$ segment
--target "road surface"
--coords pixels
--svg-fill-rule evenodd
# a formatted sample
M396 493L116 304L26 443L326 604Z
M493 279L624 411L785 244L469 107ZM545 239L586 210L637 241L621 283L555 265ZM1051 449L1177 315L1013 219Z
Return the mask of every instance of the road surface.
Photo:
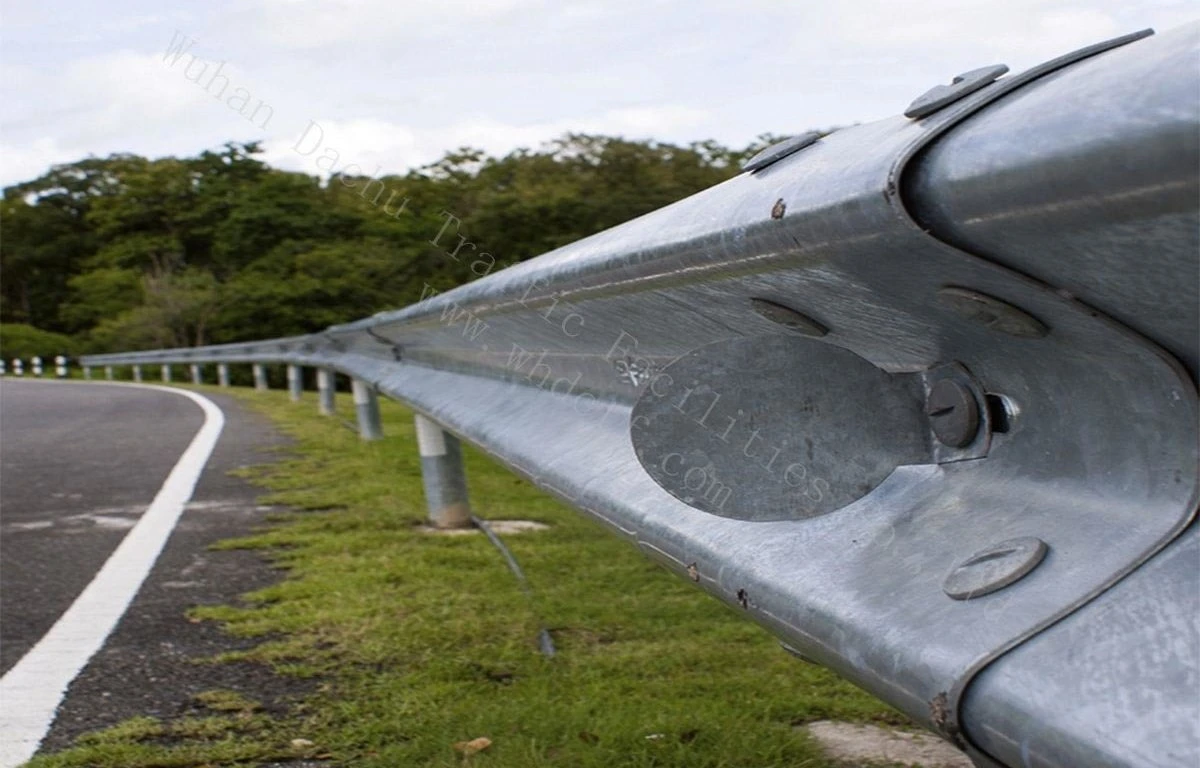
M158 389L96 383L6 379L0 381L0 675L5 675L44 640L48 632L78 598L153 503L163 504L164 480L177 477L181 460L206 423L206 410L184 395ZM214 448L197 463L198 481L186 502L151 570L114 630L69 687L42 749L62 747L81 732L107 726L136 715L176 716L187 711L196 692L213 688L246 688L259 699L281 693L281 685L261 670L197 666L190 660L239 646L215 627L188 622L187 608L200 603L227 603L278 578L255 552L209 552L211 542L250 532L271 510L256 503L257 489L228 470L271 460L271 450L283 442L264 420L226 396L210 395L209 410L226 416ZM0 731L23 709L7 699L0 702Z

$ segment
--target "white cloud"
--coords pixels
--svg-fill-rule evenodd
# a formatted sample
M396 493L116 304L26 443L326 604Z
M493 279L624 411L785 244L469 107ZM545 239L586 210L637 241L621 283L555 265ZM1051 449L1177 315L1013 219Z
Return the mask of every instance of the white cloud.
M392 172L427 163L464 144L500 154L575 131L682 142L710 138L737 146L764 132L781 133L866 121L897 113L916 95L962 71L1002 61L1017 71L1091 42L1151 25L1164 29L1196 15L1187 0L1013 0L1005 4L943 0L848 0L840 3L748 0L736 5L704 0L211 0L202 7L164 9L139 0L47 7L1 0L5 7L2 139L16 159L0 169L0 183L17 181L36 163L123 151L149 155L186 154L232 141L264 140L270 163L314 173L313 161L289 149L313 117L345 161ZM226 61L222 74L271 106L274 115L264 130L207 93L185 76L186 57L170 69L161 53L177 28L198 39L192 51L209 62Z
M452 124L442 134L451 144L447 148L465 146L480 148L492 153L502 153L518 147L534 148L544 142L570 132L621 135L631 138L657 138L682 128L693 128L702 124L708 116L708 111L680 105L665 105L660 107L634 107L614 109L598 115L571 117L550 121L522 124L513 124L487 118L472 119Z
M191 112L194 107L209 104L213 99L203 88L185 77L185 68L191 59L185 55L172 66L161 54L143 54L130 51L118 51L111 54L78 60L68 65L61 87L65 96L87 110L90 126L101 131L125 130L140 121L157 122L175 120ZM200 64L192 69L192 76L200 76L203 70Z
M368 40L388 40L396 43L415 38L445 35L479 21L491 21L522 9L531 10L543 4L543 0L410 0L401 4L391 0L262 0L257 10L258 20L267 32L268 39L284 48L305 49L339 45L353 45Z
M192 62L191 55L164 58L164 54L119 50L108 53L79 58L52 72L30 67L15 69L17 86L11 77L1 94L8 107L3 129L5 161L0 169L0 184L24 180L45 170L50 164L117 152L135 152L150 155L192 151L221 144L232 137L255 138L256 126L246 120L258 103L253 93L244 116L228 103L234 88L246 81L235 67L214 60ZM269 107L259 112L258 123L267 115ZM230 85L222 89L224 77L229 77Z
M0 178L6 183L33 179L42 174L53 165L80 159L77 151L59 145L55 139L43 137L23 145L11 145L7 143L0 143Z
M433 160L422 147L415 133L409 127L372 119L341 121L332 119L311 120L296 134L269 139L264 144L264 159L274 166L316 175L326 175L336 172L364 173L370 175L395 172Z
M351 120L321 119L308 121L296 134L272 137L264 143L264 160L277 167L324 176L344 169L351 163L355 173L398 173L430 163L442 157L446 151L464 147L478 148L494 155L504 154L518 147L535 148L570 131L653 139L670 131L701 125L708 115L707 111L676 105L660 107L635 107L612 110L598 115L522 124L512 124L485 117L463 120L444 126L425 129L376 119Z
M3 161L0 165L0 184L35 178L52 165L91 156L131 150L152 153L169 146L169 132L197 115L205 118L214 100L181 74L164 66L161 55L122 50L73 60L54 73L33 67L20 67L4 88L4 101L8 105L3 126ZM136 144L130 141L131 132L137 136Z

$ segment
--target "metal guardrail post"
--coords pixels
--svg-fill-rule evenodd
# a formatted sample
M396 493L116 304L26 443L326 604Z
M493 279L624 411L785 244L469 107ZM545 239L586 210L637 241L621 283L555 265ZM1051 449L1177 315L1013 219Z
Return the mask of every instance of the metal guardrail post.
M252 367L254 386L257 391L264 391L268 390L268 384L264 365L256 363Z
M438 528L467 528L472 526L470 508L460 442L456 437L442 429L438 424L420 414L415 414L415 425L422 470L423 485L431 523Z
M352 390L360 436L364 440L374 440L381 439L383 435L377 395L373 387L365 382L358 379L352 379Z
M104 366L105 376L106 380L110 381L114 380L114 373L113 366Z
M83 372L83 376L86 381L91 379L91 366L83 366L82 370Z
M143 382L143 377L142 370L140 365L132 365L133 380L136 382Z
M216 346L86 357L89 365L227 362L332 367L352 379L363 437L379 437L376 392L397 398L627 538L656 561L767 627L799 655L829 666L967 751L977 766L1200 765L1200 703L1197 699L1200 529L1193 521L1200 484L1200 353L1200 290L1196 281L1200 144L1196 59L1200 23L1155 37L1139 32L1083 48L1018 74L984 65L916 97L904 117L792 139L764 150L727 182L601 234L409 306L308 335Z
M319 411L321 415L333 415L335 411L335 374L333 370L322 368L317 368L317 383L319 395Z
M218 386L221 387L226 388L230 386L229 373L229 368L227 363L220 363L217 367Z
M161 378L164 383L169 383L172 381L172 377L171 366L168 364L163 364L161 367Z
M292 402L299 402L302 396L303 386L302 369L296 365L288 365L286 369L289 397Z
M195 385L201 385L203 381L201 366L197 364L190 364L190 370L192 383Z

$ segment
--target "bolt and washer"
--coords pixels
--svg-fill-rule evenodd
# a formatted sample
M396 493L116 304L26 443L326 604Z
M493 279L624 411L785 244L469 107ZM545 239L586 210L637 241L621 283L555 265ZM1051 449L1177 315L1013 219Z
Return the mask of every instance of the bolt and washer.
M761 170L766 167L817 142L821 137L821 133L810 131L805 133L776 143L765 148L757 153L743 164L742 171L751 173Z
M1009 71L1008 67L1002 64L983 67L955 76L950 85L939 85L932 88L913 101L903 115L912 119L921 119L962 98L990 84Z
M965 447L973 441L980 427L980 413L978 403L970 390L962 383L949 379L941 379L932 386L926 401L926 412L929 418L931 427L938 440L945 445L957 448Z
M1014 337L1031 339L1044 337L1048 332L1046 325L1028 313L998 298L966 288L954 286L946 286L938 290L938 297L942 303L962 316L988 328Z
M986 595L1009 586L1033 571L1044 559L1049 549L1043 540L1035 537L1019 537L995 544L977 552L954 567L943 583L943 590L950 598L958 600L968 600Z
M786 306L770 300L757 298L751 298L751 306L755 313L768 320L799 334L816 338L824 337L829 332L826 327L812 318Z

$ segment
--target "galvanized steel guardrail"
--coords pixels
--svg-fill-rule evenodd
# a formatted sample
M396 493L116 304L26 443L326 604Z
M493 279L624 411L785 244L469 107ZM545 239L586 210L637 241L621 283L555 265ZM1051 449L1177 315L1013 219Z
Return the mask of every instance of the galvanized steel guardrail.
M85 367L145 366L217 366L219 383L228 384L228 365L251 364L261 388L266 364L288 365L290 389L298 397L301 366L318 369L322 409L332 412L332 373L350 375L363 437L378 436L377 391L415 408L432 514L443 525L461 524L469 514L455 435L473 443L775 633L796 654L833 668L965 749L980 765L1193 765L1200 761L1200 672L1197 399L1200 118L1196 65L1200 26L1163 35L1136 34L1083 49L1019 75L994 66L965 74L919 98L904 116L787 142L754 159L739 177L631 222L401 310L304 336L207 347L86 356Z

